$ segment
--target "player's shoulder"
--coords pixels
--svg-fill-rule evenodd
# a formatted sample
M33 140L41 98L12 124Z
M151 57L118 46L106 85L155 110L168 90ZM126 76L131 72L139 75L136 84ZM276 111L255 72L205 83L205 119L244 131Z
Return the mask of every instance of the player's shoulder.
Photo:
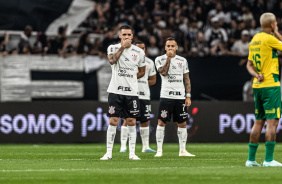
M176 60L183 61L183 62L188 60L185 59L187 58L181 57L183 56L176 55L175 58Z
M156 62L157 60L164 61L165 61L167 57L166 57L165 53L164 55L159 56L155 58Z
M144 55L145 54L143 50L135 45L132 45L131 51L136 53L139 54L143 54Z
M145 60L146 62L151 64L154 63L153 60L147 57L145 57Z
M110 48L119 49L121 46L121 44L119 43L115 44L112 44L107 47Z

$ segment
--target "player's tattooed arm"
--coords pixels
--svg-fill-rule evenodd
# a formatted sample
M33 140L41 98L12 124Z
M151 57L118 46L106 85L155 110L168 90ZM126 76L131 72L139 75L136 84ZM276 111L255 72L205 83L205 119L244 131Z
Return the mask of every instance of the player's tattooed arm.
M189 73L185 73L183 76L183 79L186 93L191 93L191 84L189 76Z
M108 57L109 62L111 65L116 64L118 60L125 48L126 47L120 47L120 49L114 54L109 54Z
M168 56L166 62L164 66L159 68L158 71L161 75L165 76L168 75L168 72L170 65L171 58L169 57Z
M192 94L191 93L191 84L189 76L189 73L185 73L183 76L183 79L186 93ZM189 107L190 105L191 107L191 98L187 96L185 100L185 106Z

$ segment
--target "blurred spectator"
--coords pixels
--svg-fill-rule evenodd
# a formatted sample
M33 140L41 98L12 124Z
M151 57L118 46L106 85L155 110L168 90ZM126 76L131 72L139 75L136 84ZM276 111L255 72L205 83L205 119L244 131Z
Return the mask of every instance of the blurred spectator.
M217 17L220 25L222 26L224 22L225 16L224 12L222 10L222 6L221 2L217 2L216 5L215 9L210 10L209 13L210 16Z
M196 56L203 57L208 55L209 53L209 49L208 45L205 41L204 34L202 32L198 32L197 39L198 40L194 43L192 43L191 48L191 56Z
M210 48L210 54L215 56L224 54L224 53L226 50L226 46L228 39L227 33L226 32L220 25L218 17L214 17L211 19L212 25L212 27L205 31L205 39L208 43Z
M21 34L21 38L19 43L18 46L18 53L21 54L30 54L32 49L30 42L30 40L32 33L33 29L30 25L26 25L28 26L25 26L24 33Z
M160 55L160 51L158 47L156 45L156 40L155 36L150 36L149 42L149 46L147 48L148 57L154 58L155 57Z
M60 26L58 29L58 34L55 38L50 40L50 47L48 51L48 54L58 54L60 56L66 57L70 56L74 54L74 50L72 46L68 43L66 35L67 27L68 26Z
M47 54L49 48L49 44L47 40L47 36L42 32L38 32L37 36L36 41L34 44L32 51L33 54L42 54L43 56Z
M231 49L232 52L230 52L234 55L245 57L247 57L249 52L249 48L250 36L249 31L245 30L243 30L241 34L241 40L236 41L233 45Z
M254 20L251 21L251 26L249 32L250 32L250 36L252 37L260 31L260 28L256 26L256 21Z
M6 34L2 37L0 37L0 56L4 56L8 55L8 52L6 48L6 44L8 43L9 39L9 33L7 32L4 33Z
M77 54L85 56L86 55L90 54L91 51L93 47L93 45L90 41L89 33L87 32L82 34L81 35L78 42L76 49Z

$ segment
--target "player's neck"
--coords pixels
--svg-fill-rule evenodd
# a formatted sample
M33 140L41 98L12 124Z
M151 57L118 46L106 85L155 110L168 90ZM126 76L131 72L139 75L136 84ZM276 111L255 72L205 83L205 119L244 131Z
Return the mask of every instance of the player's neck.
M175 53L171 58L173 58L177 55ZM166 55L168 58L167 52Z
M262 28L261 30L266 33L269 34L271 34L272 30L271 28Z

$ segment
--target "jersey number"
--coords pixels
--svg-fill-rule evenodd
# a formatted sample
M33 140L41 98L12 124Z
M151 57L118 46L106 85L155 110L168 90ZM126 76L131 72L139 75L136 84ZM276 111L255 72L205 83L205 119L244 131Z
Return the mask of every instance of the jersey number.
M257 70L257 72L261 72L261 61L259 59L262 57L258 54L254 54L253 57L254 62L255 60L255 66Z
M135 100L133 100L133 108L137 108L137 101Z

